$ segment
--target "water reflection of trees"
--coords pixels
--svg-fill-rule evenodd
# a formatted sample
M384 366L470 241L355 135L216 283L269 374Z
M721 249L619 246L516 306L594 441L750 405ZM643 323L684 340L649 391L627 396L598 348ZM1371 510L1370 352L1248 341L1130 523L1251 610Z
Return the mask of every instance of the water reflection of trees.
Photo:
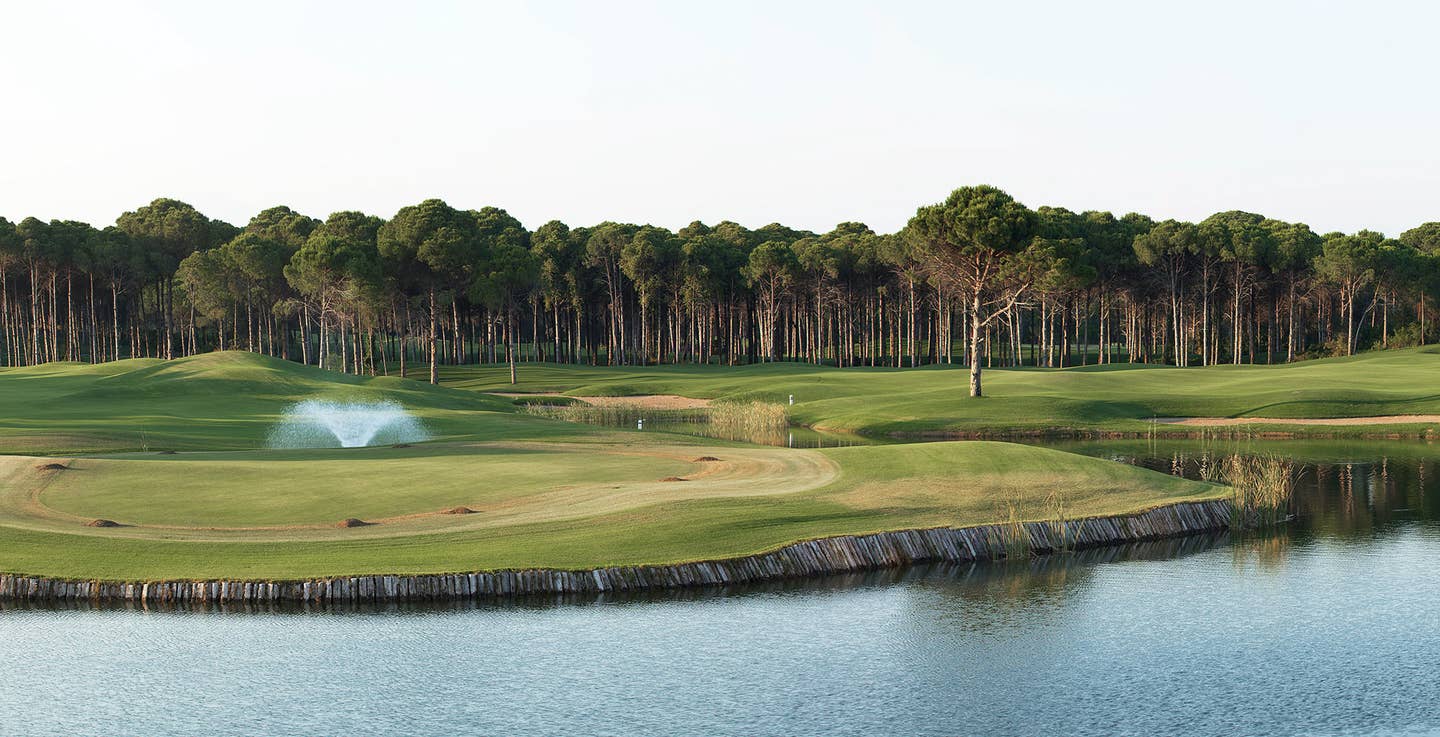
M1429 498L1438 491L1427 481L1426 460L1397 460L1382 456L1378 460L1313 464L1310 482L1297 500L1306 525L1317 532L1343 537L1362 537L1403 521L1432 518Z
M1277 530L1264 533L1252 533L1239 536L1234 539L1231 548L1234 566L1237 571L1244 571L1253 567L1263 571L1277 571L1283 568L1291 548L1291 536L1288 530Z
M1087 588L1103 564L1125 561L1167 560L1200 553L1228 543L1230 533L1214 533L1075 551L1012 561L979 562L968 564L939 564L913 569L917 576L908 583L928 595L920 598L936 610L930 618L949 621L957 629L981 632L1016 626L1021 616L1029 623L1061 616L1074 598Z
M1299 469L1295 492L1295 511L1301 517L1295 528L1343 538L1365 538L1384 528L1413 520L1434 520L1440 517L1440 506L1433 500L1440 491L1440 485L1430 467L1440 455L1434 444L1418 442L1359 442L1277 441L1224 444L1201 440L1146 443L1123 441L1078 444L1067 449L1108 458L1187 478L1214 480L1218 461L1227 454L1291 456Z

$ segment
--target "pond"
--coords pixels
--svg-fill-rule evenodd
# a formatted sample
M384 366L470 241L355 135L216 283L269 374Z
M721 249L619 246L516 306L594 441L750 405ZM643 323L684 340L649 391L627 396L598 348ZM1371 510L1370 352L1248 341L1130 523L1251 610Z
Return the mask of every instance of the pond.
M175 612L11 609L0 613L0 733L29 735L351 734L654 735L1198 735L1411 734L1439 730L1437 666L1440 662L1440 447L1417 442L1156 443L1121 441L1061 444L1068 449L1195 475L1208 458L1233 451L1287 453L1304 465L1297 523L1276 535L1203 537L998 564L927 566L788 585L634 598L381 611Z

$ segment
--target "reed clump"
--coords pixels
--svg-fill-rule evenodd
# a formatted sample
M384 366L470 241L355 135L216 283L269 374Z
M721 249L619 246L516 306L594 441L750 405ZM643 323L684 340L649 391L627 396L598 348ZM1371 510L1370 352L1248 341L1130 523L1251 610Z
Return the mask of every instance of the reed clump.
M745 403L717 403L705 409L708 414L706 425L712 437L769 444L781 444L789 425L788 411L784 405L757 401Z
M1225 461L1208 450L1201 452L1197 458L1197 469L1199 477L1204 481L1213 482L1220 480L1224 472L1223 468Z
M1031 551L1029 536L1023 520L1020 504L1014 500L1006 500L999 512L1002 521L987 528L986 533L991 550L1004 550L1004 555L1007 560L1025 559L1030 557Z
M1050 532L1050 536L1056 547L1055 549L1062 552L1072 550L1074 544L1067 514L1068 499L1064 492L1057 490L1047 496L1046 504L1048 511L1046 522Z
M535 404L526 404L521 406L521 412L528 415L567 422L618 427L627 425L632 426L642 420L660 421L669 419L675 414L674 421L685 421L677 415L687 414L687 410L648 410L637 405L619 404L600 406L579 404L563 405Z
M523 414L568 422L613 427L626 427L668 429L722 439L773 445L783 444L789 425L788 411L784 405L756 401L739 403L716 403L708 407L688 409L658 409L623 403L600 406L576 404L563 406L528 404L521 407Z
M1288 517L1295 484L1295 465L1290 459L1273 456L1250 456L1232 455L1223 462L1221 477L1232 487L1231 500L1232 527L1243 528L1270 527L1284 522Z

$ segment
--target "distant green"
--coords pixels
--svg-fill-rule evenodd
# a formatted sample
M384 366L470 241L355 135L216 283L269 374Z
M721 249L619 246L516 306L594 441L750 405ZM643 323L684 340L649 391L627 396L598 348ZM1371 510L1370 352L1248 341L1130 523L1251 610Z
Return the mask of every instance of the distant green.
M994 433L1047 431L1112 431L1140 433L1187 430L1150 425L1155 417L1234 417L1313 418L1440 413L1440 347L1433 346L1282 365L1229 365L1198 368L1127 364L1052 369L1000 368L986 370L986 398L967 397L967 372L962 366L910 368L835 368L796 363L774 363L738 367L711 366L580 367L550 364L521 366L518 386L511 387L504 367L464 366L442 368L444 386L479 391L561 392L572 396L666 394L725 400L763 399L788 403L793 395L792 417L796 422L822 429L873 434ZM1326 427L1312 430L1329 434L1376 432L1375 428ZM1423 432L1420 426L1391 427L1385 431ZM1282 430L1303 435L1307 428L1286 425Z

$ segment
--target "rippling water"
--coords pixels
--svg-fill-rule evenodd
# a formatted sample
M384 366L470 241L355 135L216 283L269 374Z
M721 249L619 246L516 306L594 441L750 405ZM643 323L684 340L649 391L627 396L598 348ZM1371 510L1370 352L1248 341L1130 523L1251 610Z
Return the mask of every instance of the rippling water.
M1440 730L1440 608L1440 538L1433 449L1417 445L1315 453L1301 503L1308 517L1282 536L1196 539L993 565L923 567L795 585L650 598L423 610L264 613L10 610L0 615L0 734L611 735L1258 735L1431 733ZM1196 448L1176 446L1146 455L1110 446L1076 449L1124 455L1153 466Z

